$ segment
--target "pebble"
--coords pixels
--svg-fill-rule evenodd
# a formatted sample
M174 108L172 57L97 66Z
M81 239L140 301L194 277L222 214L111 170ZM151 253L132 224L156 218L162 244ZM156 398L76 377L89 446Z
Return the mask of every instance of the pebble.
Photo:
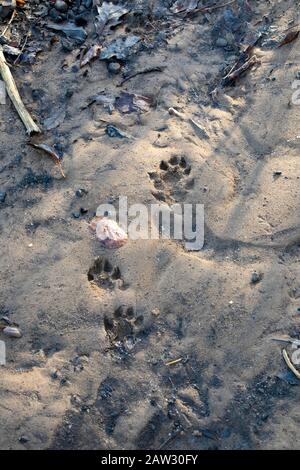
M216 46L220 47L224 47L228 45L228 41L225 38L219 37L216 42Z
M55 9L58 11L63 13L67 12L68 8L68 6L66 2L62 0L56 0L55 5Z
M6 192L0 192L0 203L4 203L6 198L7 194Z
M251 282L252 284L256 284L260 282L262 279L263 275L261 273L253 272L251 276Z
M29 439L26 435L22 435L21 437L20 435L19 442L22 443L26 443L30 440Z
M78 198L81 198L89 192L83 188L81 188L77 190L76 193L75 193Z
M110 62L108 65L108 71L113 74L117 74L119 73L121 69L121 65L117 62Z
M155 308L151 311L152 315L156 316L156 317L160 315L160 311L159 308Z

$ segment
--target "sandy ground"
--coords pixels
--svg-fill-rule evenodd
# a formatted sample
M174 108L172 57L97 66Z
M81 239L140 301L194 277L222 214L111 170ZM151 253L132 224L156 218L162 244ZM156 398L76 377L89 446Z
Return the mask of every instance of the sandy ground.
M200 15L182 22L169 37L165 45L141 52L129 60L133 70L165 65L163 72L138 76L124 84L121 89L151 97L155 104L147 114L122 115L116 110L110 115L100 103L86 107L90 97L103 90L116 96L120 91L120 75L109 75L105 62L97 60L85 69L73 68L71 53L62 52L59 42L47 43L33 66L14 67L13 72L25 103L38 119L67 102L67 115L60 127L43 135L43 142L60 145L64 152L65 181L49 158L28 146L25 131L10 102L0 108L0 190L8 192L5 202L0 205L1 275L0 313L19 323L23 333L22 339L6 339L7 365L0 369L0 449L9 449L257 449L299 449L299 389L276 377L287 370L281 355L282 345L271 340L276 333L299 337L300 278L299 177L299 106L289 105L293 93L292 84L299 69L299 40L282 48L256 47L259 63L232 87L221 88L215 103L208 94L220 81L220 70L226 60L224 49L213 46L210 35L212 24L222 11L211 14L209 23ZM177 196L177 201L205 204L205 246L200 252L187 252L180 242L164 240L131 240L119 250L105 250L86 227L98 205L126 195L130 203L156 203L149 173L159 170L159 163L174 156L185 156L195 182ZM267 14L280 33L289 27L289 20L297 18L297 1L253 2L253 26ZM119 268L125 285L112 287L109 271L104 285L90 282L87 275L97 257ZM208 130L205 139L188 123L168 114L170 105L201 123ZM111 138L103 132L106 122L112 123L132 137L125 139ZM122 323L116 312L121 304L133 327L130 335L122 334ZM112 343L103 318L120 328L120 342ZM250 283L253 271L264 275L258 284ZM84 206L89 212L77 219L71 215ZM166 186L167 195L177 190L171 179ZM81 187L89 192L80 199L75 193ZM167 367L166 362L182 357L180 363ZM159 316L150 312L159 308Z

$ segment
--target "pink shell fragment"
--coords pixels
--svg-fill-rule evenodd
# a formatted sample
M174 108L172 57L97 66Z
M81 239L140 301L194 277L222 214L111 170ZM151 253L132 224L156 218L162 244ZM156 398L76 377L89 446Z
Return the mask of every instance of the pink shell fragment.
M103 246L110 249L118 248L122 246L127 242L128 238L126 232L113 220L104 217L100 219L94 219L90 224L91 229L96 232L96 236Z

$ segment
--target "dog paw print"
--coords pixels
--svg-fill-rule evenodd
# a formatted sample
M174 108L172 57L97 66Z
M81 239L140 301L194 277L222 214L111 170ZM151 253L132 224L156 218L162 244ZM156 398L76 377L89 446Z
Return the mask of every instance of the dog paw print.
M104 327L109 338L110 342L114 344L119 341L123 343L124 342L129 339L134 339L141 330L144 320L143 315L136 315L133 307L128 307L120 306L114 311L113 316L104 315Z
M175 156L177 155L171 157L168 161L162 160L159 166L159 170L157 171L148 173L155 189L151 192L157 200L166 202L168 203L179 202L183 200L187 193L194 185L194 179L190 176L191 170L191 166L188 164L185 156Z
M119 267L115 266L113 267L109 261L104 258L99 257L95 259L93 264L89 270L87 276L90 283L95 286L105 289L124 288L124 284Z

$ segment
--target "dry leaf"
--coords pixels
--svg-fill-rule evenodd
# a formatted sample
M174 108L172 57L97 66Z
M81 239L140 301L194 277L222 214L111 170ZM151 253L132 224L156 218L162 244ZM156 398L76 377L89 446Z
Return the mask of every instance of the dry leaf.
M95 19L95 26L97 34L100 35L107 33L112 27L116 26L121 23L120 18L130 11L129 10L119 5L114 5L113 3L109 3L104 1L102 5L97 7L98 14Z
M122 92L120 96L116 98L115 105L118 110L123 113L130 113L139 111L140 112L145 112L149 111L151 102L149 98L131 93L126 92Z
M57 166L58 164L58 166L63 177L66 178L66 177L62 168L60 156L55 152L55 150L46 144L35 144L30 142L29 145L30 145L35 148L42 150L54 161Z
M81 67L85 66L87 64L93 59L99 56L101 48L101 46L97 44L96 44L92 46L91 47L84 56L81 61L80 66Z

